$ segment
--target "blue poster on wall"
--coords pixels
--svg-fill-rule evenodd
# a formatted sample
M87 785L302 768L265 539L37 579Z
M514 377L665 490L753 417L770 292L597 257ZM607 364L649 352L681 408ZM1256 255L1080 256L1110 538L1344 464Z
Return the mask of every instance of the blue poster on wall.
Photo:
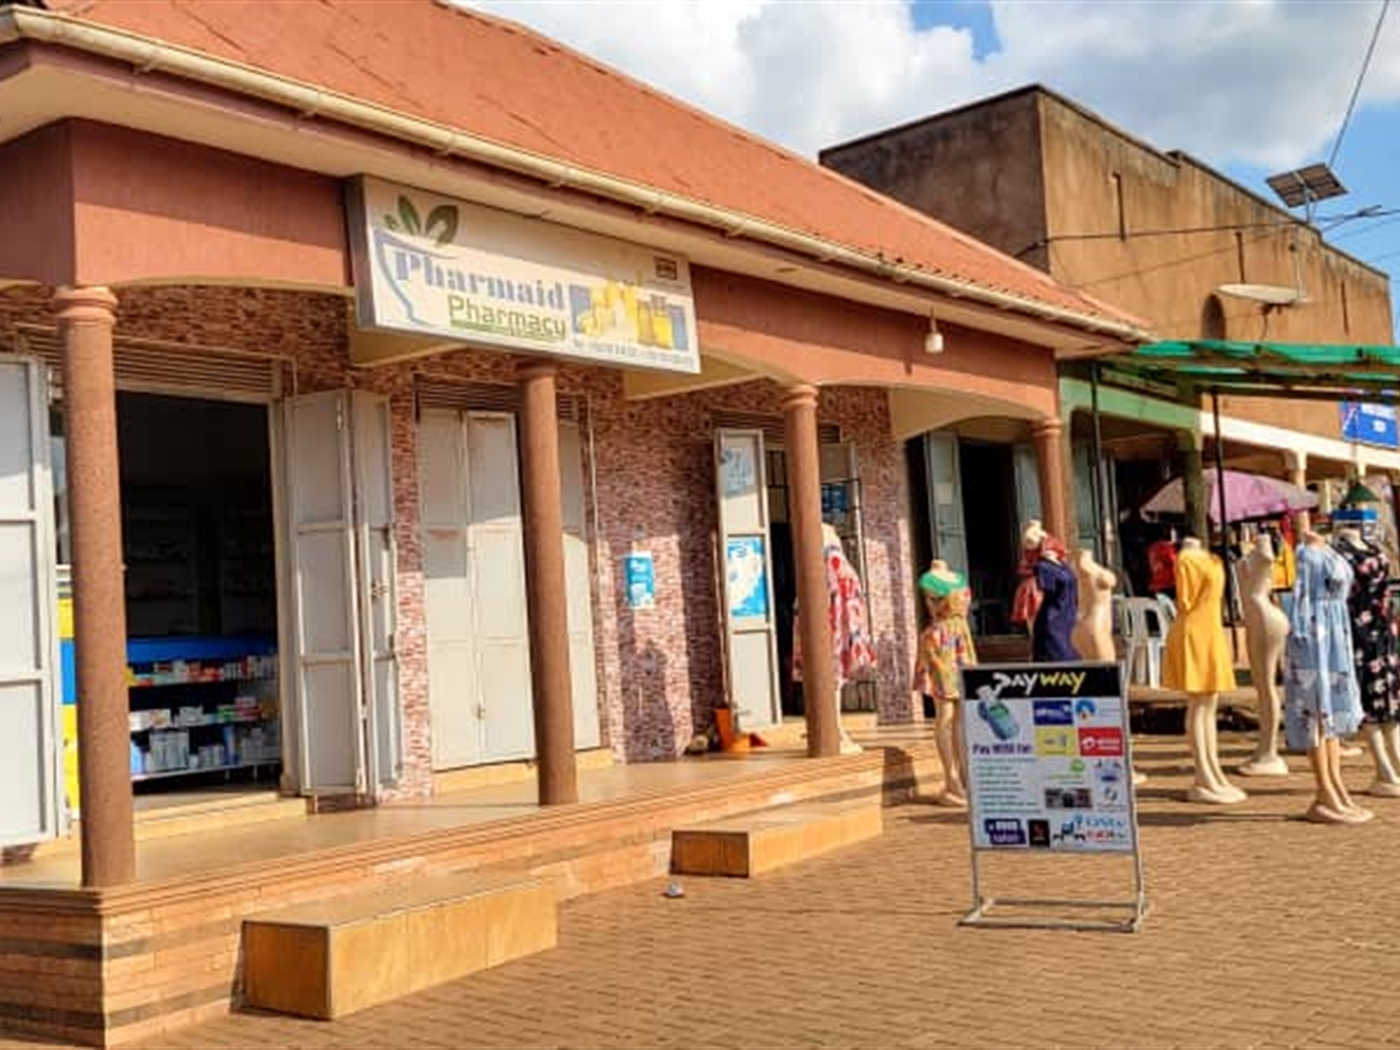
M766 619L768 615L767 570L764 541L761 537L729 538L726 545L726 574L729 612L732 619Z
M648 609L655 606L655 572L653 555L649 552L634 552L627 555L624 561L624 570L629 608L635 609Z
M1393 405L1372 404L1343 401L1340 405L1342 438L1346 440L1389 448L1400 448L1400 428L1397 424L1397 412Z

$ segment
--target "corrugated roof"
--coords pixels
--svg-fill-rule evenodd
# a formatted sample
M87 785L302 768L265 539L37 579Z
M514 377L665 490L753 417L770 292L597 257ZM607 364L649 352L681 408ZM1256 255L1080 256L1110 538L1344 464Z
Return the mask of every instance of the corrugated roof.
M743 214L965 283L1120 324L1140 325L1140 319L1075 290L953 229L755 136L693 108L513 22L421 0L50 0L48 7L90 22L146 36L274 73L543 156Z

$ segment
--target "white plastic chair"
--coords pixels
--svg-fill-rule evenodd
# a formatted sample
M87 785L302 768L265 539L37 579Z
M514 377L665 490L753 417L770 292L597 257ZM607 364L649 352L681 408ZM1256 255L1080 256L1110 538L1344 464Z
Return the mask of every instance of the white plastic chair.
M1164 631L1169 630L1177 615L1177 610L1174 600L1168 595L1163 593L1159 593L1154 596L1161 609L1165 620L1164 627Z
M1174 615L1174 604L1169 608L1156 598L1123 598L1120 615L1125 648L1125 660L1130 682L1160 688L1162 654L1171 620Z

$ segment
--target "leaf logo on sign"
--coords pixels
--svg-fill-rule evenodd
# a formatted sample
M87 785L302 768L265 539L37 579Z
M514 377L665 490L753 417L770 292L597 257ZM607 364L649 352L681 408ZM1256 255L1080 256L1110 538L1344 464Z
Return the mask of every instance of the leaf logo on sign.
M383 226L392 231L431 238L437 245L447 245L455 239L460 223L458 206L446 204L439 205L430 211L426 221L422 220L416 207L406 195L400 194L397 201L398 215L387 213L383 216Z

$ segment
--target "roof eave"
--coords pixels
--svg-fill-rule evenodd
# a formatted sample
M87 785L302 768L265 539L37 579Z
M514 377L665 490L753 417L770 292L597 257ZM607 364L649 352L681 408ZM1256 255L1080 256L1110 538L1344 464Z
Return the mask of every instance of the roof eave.
M840 265L893 284L1018 314L1062 330L1066 327L1126 344L1150 343L1152 335L1141 326L1118 318L1079 311L941 274L739 212L534 153L261 69L120 29L99 25L62 13L30 7L0 6L0 44L23 39L73 49L126 63L146 72L162 72L293 109L304 116L325 118L428 149L442 157L457 157L530 176L553 188L570 188L725 232L730 238L742 238L792 251L821 263Z

